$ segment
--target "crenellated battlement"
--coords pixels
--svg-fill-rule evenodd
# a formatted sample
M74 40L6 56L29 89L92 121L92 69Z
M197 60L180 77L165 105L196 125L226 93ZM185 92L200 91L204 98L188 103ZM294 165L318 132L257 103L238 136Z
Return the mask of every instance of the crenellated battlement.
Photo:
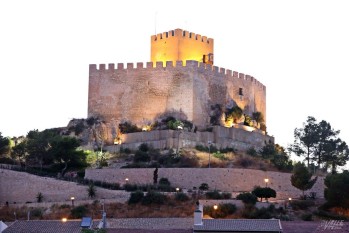
M174 37L183 38L199 41L210 44L214 43L212 38L208 38L205 36L201 36L200 34L196 34L192 32L189 32L185 30L179 29L174 29L176 30L172 30L154 35L151 36L151 40L154 41L162 40L168 38Z
M190 68L202 72L208 72L213 75L217 74L219 76L223 76L226 78L231 78L243 80L249 82L258 87L262 87L265 91L265 86L252 76L247 74L241 73L227 69L214 66L200 62L189 60L185 62L181 61L171 62L173 61L167 61L164 66L164 62L150 62L142 63L144 62L130 63L118 63L115 65L114 63L104 64L90 64L90 72L107 72L105 71L111 72L128 71L147 70L170 69L177 69L179 70L184 68Z

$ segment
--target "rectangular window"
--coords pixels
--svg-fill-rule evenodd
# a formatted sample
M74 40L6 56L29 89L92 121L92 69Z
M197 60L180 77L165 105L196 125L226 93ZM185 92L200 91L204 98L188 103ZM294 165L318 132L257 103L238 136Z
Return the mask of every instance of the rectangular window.
M242 96L243 96L243 88L239 88L239 95Z

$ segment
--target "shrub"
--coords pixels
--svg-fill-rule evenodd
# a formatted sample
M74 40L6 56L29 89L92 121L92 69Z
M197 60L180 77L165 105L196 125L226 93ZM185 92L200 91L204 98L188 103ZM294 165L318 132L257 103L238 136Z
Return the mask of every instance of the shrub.
M246 152L247 154L251 156L256 157L258 154L254 147L250 147Z
M232 195L232 194L227 192L223 192L221 195L222 199L231 199Z
M209 189L209 185L207 183L203 183L199 186L199 190L200 190L204 191Z
M313 217L312 219L313 215L310 213L305 213L301 215L301 219L304 221L313 221Z
M220 159L221 160L225 160L226 159L224 154L219 151L215 152L213 154L214 157Z
M318 211L314 211L313 214L325 219L340 220L348 220L348 218L344 216L333 213L323 210L316 210Z
M150 161L150 157L147 152L142 151L138 150L138 152L137 150L134 157L134 161L135 163L140 162L146 162Z
M175 196L175 200L180 201L185 201L189 200L189 198L185 193L179 192L180 193L176 193Z
M257 197L254 194L246 192L247 193L241 193L238 195L237 195L236 199L239 200L241 200L246 206L246 204L255 205L257 201Z
M144 205L157 204L164 204L167 199L167 197L159 192L149 191L146 195L142 200L142 204Z
M135 125L130 123L131 122L123 122L125 123L120 123L119 125L119 129L122 134L132 133L137 132L141 132L142 130Z
M127 191L130 192L138 190L138 185L136 184L131 184L128 183L124 184L124 188L126 192Z
M219 199L222 199L222 197L220 193L216 190L212 191L206 192L206 198L211 199L217 199L215 200Z
M166 178L160 178L159 183L159 185L167 186L171 186L171 185L170 181Z
M290 203L291 206L293 210L305 210L309 208L310 207L315 205L315 202L312 200L292 200Z
M74 208L71 211L71 218L75 219L79 219L85 216L86 216L86 215L88 211L89 210L85 207L87 206L78 206Z
M35 208L30 211L31 216L38 218L42 218L43 214L43 210L39 208Z
M149 151L149 147L147 143L142 143L138 148L138 150L144 152L148 152Z
M36 197L38 203L42 202L44 197L42 193L40 192L39 192Z
M87 189L88 195L88 197L93 198L96 196L96 189L93 183L91 185L90 183Z
M236 208L237 209L235 205L230 203L227 203L223 204L219 204L217 209L216 210L212 207L214 206L204 206L204 214L206 214L214 218L223 218L236 212Z
M132 192L128 201L129 206L131 204L135 204L141 202L144 196L144 193L143 192L138 190L139 191L133 192Z
M250 159L252 158L243 157L241 157L237 159L236 163L237 165L242 167L245 168L246 168L252 165L253 164L253 160Z

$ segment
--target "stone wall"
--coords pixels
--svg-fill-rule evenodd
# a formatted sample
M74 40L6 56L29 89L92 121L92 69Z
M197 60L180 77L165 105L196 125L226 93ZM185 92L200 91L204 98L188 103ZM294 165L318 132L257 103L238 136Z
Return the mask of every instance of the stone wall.
M251 76L194 61L187 61L185 67L181 61L177 61L174 66L173 62L167 62L165 67L162 62L153 63L148 61L145 68L143 63L138 63L135 68L133 63L128 63L125 69L123 64L118 64L116 69L114 64L104 65L90 65L89 80L88 116L100 116L106 121L109 131L108 136L111 140L115 135L119 122L129 121L140 126L148 125L163 117L170 115L183 120L188 120L201 129L205 128L210 124L211 107L218 104L223 107L230 107L237 105L243 109L245 113L250 115L256 111L261 111L266 118L266 87ZM241 87L243 95L238 94Z
M70 201L70 197L74 196L77 202L80 200L86 200L90 199L87 194L87 186L80 185L76 183L58 180L52 178L36 176L23 172L11 171L13 170L0 169L0 203L2 204L7 201L10 203L17 202L15 203L36 202L36 197L39 192L43 194L45 202L53 202ZM103 188L96 188L97 199L116 199L119 201L126 201L130 194L123 191L102 189Z
M159 168L158 173L159 179L163 177L168 178L173 186L188 189L193 189L193 187L199 187L201 183L207 183L211 189L216 189L228 192L249 192L256 186L265 186L264 178L268 178L269 180L268 186L276 190L277 192L278 198L285 199L289 197L300 197L301 191L292 186L290 180L291 174L289 173L274 172L248 169L228 168ZM123 184L127 181L124 180L127 178L129 183L145 184L153 182L153 175L154 169L107 169L86 169L85 178L109 182L113 182ZM318 197L323 197L324 189L324 181L323 177L319 177L318 180L312 189L306 192L316 192Z
M125 134L121 136L123 144L122 143L122 148L128 148L132 150L137 150L140 144L147 143L156 149L181 148L193 148L197 145L204 145L208 146L208 141L212 142L212 145L218 148L236 148L234 149L245 151L251 147L258 149L264 146L266 142L274 142L274 138L264 134L264 132L255 129L251 127L241 126L246 128L229 128L218 126L214 126L212 132L191 132L167 130L157 130L146 132L142 132ZM110 151L118 151L121 146L110 146L106 148ZM253 133L252 130L256 130Z

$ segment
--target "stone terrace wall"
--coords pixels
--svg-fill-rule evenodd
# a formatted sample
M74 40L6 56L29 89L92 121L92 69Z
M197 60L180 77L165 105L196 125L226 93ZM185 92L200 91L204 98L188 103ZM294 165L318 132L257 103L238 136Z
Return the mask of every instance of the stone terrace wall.
M270 141L274 142L274 138L263 134L264 132L257 130L253 128L241 125L240 127L250 128L249 129L233 128L229 128L217 126L213 127L213 132L191 132L167 130L157 130L146 132L131 133L122 135L122 148L128 148L132 150L137 150L140 144L146 143L157 149L161 149L183 147L190 147L192 148L199 144L203 145L207 145L208 141L210 141L218 148L225 148L229 147L245 151L251 147L255 147L257 149L263 147L265 143ZM120 149L115 146L110 146L106 149L112 151ZM253 130L257 132L249 132Z
M18 172L4 169L0 169L0 203L2 204L7 201L10 203L17 202L15 203L36 202L36 197L39 192L43 194L45 202L52 202L69 201L71 196L75 196L76 201L89 199L87 193L87 186L79 185L73 182L62 181L51 178L37 176L22 172ZM102 189L101 187L96 189L97 198L103 198L107 199L116 198L124 201L128 199L129 194L122 191Z
M289 197L299 197L301 191L292 186L290 180L291 173L267 172L259 170L230 168L159 168L158 175L159 179L163 177L168 178L172 185L183 188L190 189L194 187L199 187L201 183L207 183L211 189L216 189L229 192L248 192L252 190L254 186L265 186L264 178L269 178L269 186L277 191L278 198L285 199ZM127 177L130 183L144 184L153 182L153 175L154 169L86 169L85 178L109 182L114 182L124 184ZM324 181L323 177L319 177L318 180L312 189L307 192L316 192L318 197L323 197L324 185Z

